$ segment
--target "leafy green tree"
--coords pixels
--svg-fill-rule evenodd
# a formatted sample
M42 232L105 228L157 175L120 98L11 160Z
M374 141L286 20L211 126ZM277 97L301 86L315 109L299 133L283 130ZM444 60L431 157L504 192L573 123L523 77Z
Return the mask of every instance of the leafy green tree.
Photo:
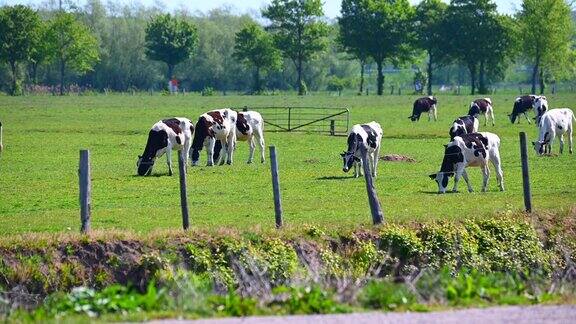
M321 20L323 16L322 4L321 0L272 0L272 3L263 10L262 15L270 20L272 24L267 28L272 31L276 46L282 51L283 55L291 60L295 66L297 71L297 78L298 94L302 96L305 92L305 86L303 82L303 65L310 60L318 53L326 49L327 45L326 38L329 32L327 24Z
M505 66L506 58L512 55L514 49L513 40L513 32L503 17L498 15L496 11L496 4L490 0L452 0L447 10L443 26L444 43L447 47L449 55L463 64L468 68L470 75L471 94L475 94L478 87L481 93L487 93L486 80L486 73L490 66L501 69Z
M413 28L414 9L407 0L342 0L341 15L339 21L341 34L340 39L343 46L359 53L363 53L371 57L377 65L377 95L383 95L384 80L383 67L386 62L398 65L411 59L413 52L414 35Z
M258 24L253 22L248 24L237 33L236 36L234 51L234 56L244 64L254 69L254 85L253 90L256 94L261 91L261 79L260 77L261 71L279 69L282 62L280 52L274 46L273 40L268 33L263 30Z
M146 54L148 58L166 63L168 68L167 77L171 78L176 65L191 57L198 40L196 27L190 22L184 19L173 17L169 14L163 14L155 17L148 25L146 29Z
M64 95L65 81L65 75L67 68L78 73L84 73L93 69L94 65L99 61L98 42L86 25L77 20L73 14L62 12L58 12L49 23L46 39L53 60L56 60L59 66L60 80L60 95Z
M533 63L533 67L531 80L532 84L532 93L536 93L536 83L540 78L540 92L543 93L545 89L544 82L544 70L565 70L570 61L573 32L573 25L570 6L565 0L523 0L522 9L518 15L519 27L522 38L522 53Z
M38 67L49 60L51 55L50 50L50 45L47 41L48 29L48 23L41 20L37 33L38 37L30 53L28 60L28 76L30 80L33 84L37 84L37 75Z
M432 82L435 66L441 66L449 61L444 44L442 29L443 20L448 6L440 0L423 0L416 8L416 22L415 29L417 37L417 43L420 48L426 51L428 56L427 69L427 94L432 96Z
M40 23L39 15L29 7L21 5L7 6L0 9L0 60L7 62L10 67L12 78L10 91L13 96L20 92L18 84L18 63L29 59L36 42L38 41L39 35L38 35Z

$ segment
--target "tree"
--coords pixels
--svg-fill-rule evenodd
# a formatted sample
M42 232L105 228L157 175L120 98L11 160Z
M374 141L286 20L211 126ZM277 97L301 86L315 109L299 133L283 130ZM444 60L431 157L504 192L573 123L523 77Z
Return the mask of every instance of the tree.
M320 19L323 15L322 4L321 0L272 0L272 3L262 11L262 15L270 20L272 24L267 28L272 31L276 46L282 51L283 55L292 61L297 71L297 80L298 94L302 96L305 92L305 85L302 78L303 72L303 64L307 62L314 57L314 55L326 48L326 38L329 32L327 24Z
M565 70L570 58L570 51L572 43L573 29L570 7L566 1L562 0L523 0L522 9L518 15L519 27L522 38L522 52L525 57L533 62L533 67L531 80L532 84L532 93L536 93L536 84L540 78L540 92L544 93L544 69L553 70L557 68Z
M29 59L31 53L38 39L38 34L40 22L39 15L29 7L21 5L3 7L0 10L0 60L5 61L9 64L12 78L11 83L11 94L15 95L19 93L18 78L18 63Z
M423 0L416 8L416 22L415 29L417 37L417 43L420 48L425 50L428 56L427 69L427 94L432 96L432 83L434 66L440 66L448 61L448 57L446 54L446 48L443 44L442 24L448 6L440 0Z
M33 47L30 52L28 60L28 75L29 79L33 84L37 84L37 71L39 66L43 63L49 60L51 55L50 50L50 45L47 41L48 29L48 24L45 22L41 22L38 29L37 33L38 37Z
M384 83L383 67L386 61L395 65L408 61L413 55L414 32L413 27L414 9L407 0L342 0L341 16L339 20L341 34L340 39L343 46L359 53L364 53L372 58L377 65L378 74L377 79L377 94L382 96Z
M60 78L60 95L64 95L66 69L70 69L75 72L82 73L92 70L93 66L99 61L98 43L95 37L92 35L87 26L77 20L72 14L64 12L58 12L50 22L48 26L48 31L46 37L46 41L49 46L49 51L52 55L52 59L56 60L59 66Z
M172 77L175 66L187 59L190 58L197 43L197 29L193 24L183 19L173 17L169 14L163 14L155 17L147 26L145 39L146 45L146 54L148 58L166 63L168 68L167 73L168 80Z
M261 71L271 70L280 68L282 62L280 52L274 46L273 39L257 23L250 22L236 34L234 52L234 56L244 64L254 69L254 83L253 90L256 94L261 91L261 82L260 77Z
M512 34L509 24L505 24L505 19L498 15L496 11L496 4L489 0L452 0L447 10L443 26L444 41L451 56L462 63L469 69L471 94L475 94L478 86L481 93L487 93L486 80L486 74L489 67L503 68L506 59L514 50Z

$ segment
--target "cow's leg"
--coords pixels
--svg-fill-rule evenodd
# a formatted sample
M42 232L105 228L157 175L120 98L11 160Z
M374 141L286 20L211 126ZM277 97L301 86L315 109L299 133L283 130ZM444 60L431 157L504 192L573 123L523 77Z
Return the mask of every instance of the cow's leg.
M186 139L185 142L182 152L183 154L183 159L185 162L186 166L189 166L191 163L191 154L190 150L191 146L191 139ZM189 168L186 168L186 172L188 169Z
M531 124L530 118L528 116L527 112L525 112L523 113L529 125L530 124Z
M494 167L496 171L497 180L499 185L500 191L504 191L503 172L501 166L501 161L500 156L498 151L490 155L490 160Z
M261 159L261 163L264 163L265 161L265 151L264 153L265 147L265 143L263 135L261 131L259 130L255 130L255 136L258 141L260 147Z
M482 192L486 192L487 191L487 187L490 175L490 171L488 166L487 163L485 163L481 166L483 177L483 181Z
M471 185L467 174L466 169L464 169L462 173L462 176L465 181L467 185L468 189L469 192L473 192L473 189Z
M228 136L227 141L227 159L226 163L230 166L233 162L233 156L234 146L236 142L236 139L235 130L232 130Z
M166 150L167 164L168 166L169 176L171 176L173 175L171 159L172 146L170 143L170 139L168 139L168 144Z
M373 158L373 169L372 173L373 177L376 177L378 172L378 168L379 156L380 147L378 146L373 153L372 160Z
M437 121L437 108L435 104L433 107L434 122L435 121Z
M487 126L488 114L488 113L487 111L484 115L485 117L485 121L484 126Z
M213 156L215 143L215 139L213 138L209 138L207 141L206 145L207 157L207 166L213 166L214 164Z
M569 143L569 153L572 154L573 154L573 132L572 127L569 127L567 134Z
M254 135L250 135L248 138L249 150L250 150L249 157L247 163L250 164L253 162L253 158L255 149L255 137Z
M433 112L433 108L429 108L431 109L428 111L429 122L431 121L433 113L432 110Z
M564 137L563 139L564 134L561 134L559 138L560 144L560 154L563 154L564 144Z
M495 122L493 108L490 108L490 115L492 122L492 126L495 126Z
M458 192L458 184L459 180L462 175L464 171L465 166L464 163L458 163L454 174L454 181L453 192Z

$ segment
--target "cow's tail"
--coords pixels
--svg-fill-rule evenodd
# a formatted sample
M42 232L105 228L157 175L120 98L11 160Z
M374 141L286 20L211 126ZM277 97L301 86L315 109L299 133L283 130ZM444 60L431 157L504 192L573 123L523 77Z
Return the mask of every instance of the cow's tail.
M576 116L575 116L573 111L571 111L572 113L572 118L575 122L576 120ZM0 122L0 126L1 128L1 124Z

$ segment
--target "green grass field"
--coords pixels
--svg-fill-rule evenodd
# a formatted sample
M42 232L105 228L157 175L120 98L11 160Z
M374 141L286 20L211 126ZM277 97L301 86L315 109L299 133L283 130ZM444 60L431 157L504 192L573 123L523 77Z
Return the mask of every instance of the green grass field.
M523 208L518 132L527 131L530 142L536 138L537 128L523 120L520 125L511 125L506 115L511 111L515 95L497 95L492 97L495 105L496 127L484 127L482 116L480 130L494 132L500 136L506 192L498 192L494 171L486 193L467 193L463 182L459 194L436 195L437 185L427 176L440 168L444 144L448 142L448 128L455 117L466 114L471 96L439 95L439 122L428 122L426 115L416 124L408 119L415 96L349 97L316 96L300 97L290 96L260 97L238 96L204 97L193 95L179 97L103 95L54 97L48 96L0 97L0 119L4 125L4 151L0 158L0 235L39 232L77 231L79 226L78 187L77 173L79 148L90 148L92 156L93 188L93 229L116 228L142 232L181 227L178 176L168 177L164 157L157 163L152 177L136 177L135 159L143 150L150 126L163 117L182 116L195 120L202 112L215 108L250 105L304 105L350 107L352 123L376 120L382 124L384 133L381 155L394 153L413 157L417 163L380 162L376 184L387 221L403 223L443 219L458 220L516 213ZM286 226L298 228L306 224L338 228L371 223L363 180L343 173L339 154L346 148L346 138L307 133L280 133L266 132L266 144L277 146ZM247 143L239 143L233 166L190 168L188 175L188 187L192 226L202 228L268 229L273 227L274 215L269 164L245 164L248 152ZM539 157L529 148L535 210L570 208L576 204L576 155ZM563 94L548 97L552 107L571 107L576 95ZM481 184L481 170L474 168L468 171L475 190L479 191ZM173 154L173 163L177 167L177 158ZM553 150L558 153L558 143Z

